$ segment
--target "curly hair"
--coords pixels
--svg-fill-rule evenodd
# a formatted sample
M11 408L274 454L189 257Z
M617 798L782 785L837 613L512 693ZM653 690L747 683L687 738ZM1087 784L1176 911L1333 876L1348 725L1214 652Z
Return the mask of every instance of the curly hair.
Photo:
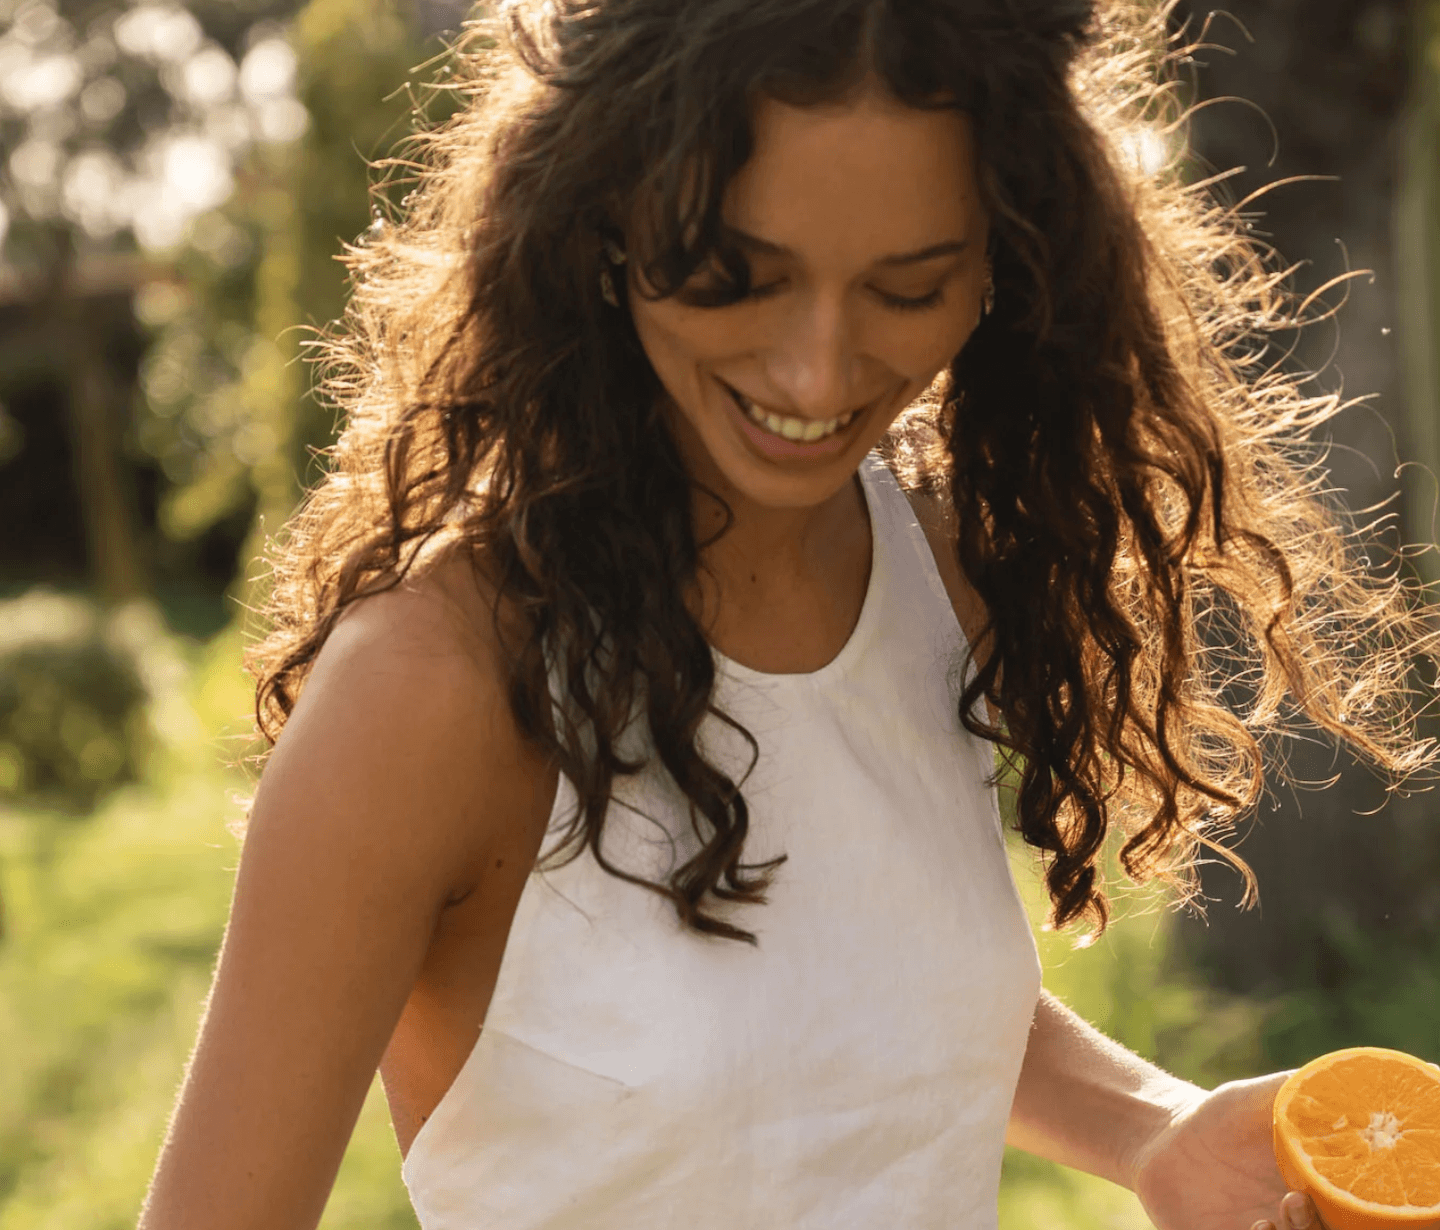
M1109 919L1097 864L1112 824L1126 835L1120 862L1137 883L1158 877L1190 901L1199 846L1220 851L1256 890L1252 871L1219 840L1260 798L1266 741L1301 724L1326 732L1398 781L1434 766L1437 748L1416 736L1420 661L1436 647L1423 592L1401 567L1361 567L1367 534L1337 507L1309 432L1342 407L1337 396L1311 396L1274 356L1274 337L1306 315L1281 266L1204 184L1187 183L1178 157L1156 167L1136 152L1184 133L1166 12L1126 0L549 0L519 0L467 27L449 66L467 104L397 161L415 186L379 236L347 250L354 285L346 317L323 338L324 388L346 416L327 475L292 521L275 554L269 635L252 653L260 728L273 743L341 610L425 567L442 544L466 551L493 579L514 720L574 784L580 802L552 859L591 851L607 871L667 897L692 930L755 943L755 936L706 911L707 899L763 903L774 865L741 863L749 816L742 787L707 757L696 735L717 709L713 652L684 598L701 564L689 479L659 414L664 394L626 310L601 301L604 244L637 201L652 202L639 262L655 294L676 294L704 261L717 261L742 297L750 274L720 221L724 189L752 152L754 107L766 97L802 106L847 98L874 78L906 105L960 107L973 122L992 245L995 308L886 441L901 478L954 504L958 563L988 617L958 709L965 728L996 745L1012 776L1017 832L1043 855L1053 926ZM656 758L686 797L702 850L660 884L608 864L599 841L614 782L642 767L622 757L620 736L642 713ZM552 707L550 669L556 666L567 704Z

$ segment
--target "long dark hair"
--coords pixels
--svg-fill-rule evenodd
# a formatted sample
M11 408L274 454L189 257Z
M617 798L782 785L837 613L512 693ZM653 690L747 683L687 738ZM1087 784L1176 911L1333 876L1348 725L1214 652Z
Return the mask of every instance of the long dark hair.
M471 552L499 589L515 720L574 783L581 803L556 857L591 851L607 870L668 897L693 930L754 942L754 936L705 910L706 898L762 903L772 869L741 863L748 816L742 787L704 755L696 734L715 709L712 651L684 599L699 566L690 481L658 414L663 393L625 310L602 301L604 243L637 200L654 202L639 260L657 293L674 293L712 256L743 296L749 272L720 227L723 191L751 154L753 107L765 96L803 105L845 98L870 78L913 107L958 106L973 119L993 246L995 309L889 441L897 469L954 502L960 567L989 612L975 675L958 702L967 729L996 743L1015 772L1018 831L1044 854L1054 926L1088 914L1102 931L1108 912L1095 867L1110 825L1123 828L1125 871L1191 891L1197 845L1219 848L1254 886L1248 866L1214 839L1258 799L1263 737L1296 720L1324 729L1398 777L1434 763L1435 749L1415 741L1410 669L1427 636L1415 599L1393 570L1381 578L1356 567L1351 531L1322 497L1323 473L1302 449L1307 429L1339 407L1335 398L1309 398L1266 358L1265 334L1295 321L1276 266L1206 194L1137 154L1179 130L1166 74L1165 15L1148 6L1080 0L557 0L511 4L470 28L450 67L470 103L397 164L422 168L407 207L378 238L349 252L355 288L345 320L327 336L327 389L347 417L328 478L311 494L276 552L270 635L254 654L260 727L273 741L341 609L397 582L440 542ZM639 769L618 742L637 711L647 720L656 758L687 798L703 848L662 885L609 865L599 842L614 781ZM552 723L545 646L557 653L568 703Z

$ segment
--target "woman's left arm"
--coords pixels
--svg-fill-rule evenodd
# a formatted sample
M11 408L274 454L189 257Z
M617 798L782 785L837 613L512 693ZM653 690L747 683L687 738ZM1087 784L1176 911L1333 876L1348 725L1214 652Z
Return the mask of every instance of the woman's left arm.
M1006 1143L1069 1167L1094 1174L1134 1191L1157 1230L1250 1230L1263 1222L1287 1230L1293 1226L1322 1227L1311 1203L1300 1193L1289 1193L1273 1156L1270 1105L1289 1072L1225 1084L1210 1092L1165 1072L1100 1033L1047 992L1042 992L1031 1030L1006 1135ZM1310 1215L1305 1221L1287 1215L1292 1211Z

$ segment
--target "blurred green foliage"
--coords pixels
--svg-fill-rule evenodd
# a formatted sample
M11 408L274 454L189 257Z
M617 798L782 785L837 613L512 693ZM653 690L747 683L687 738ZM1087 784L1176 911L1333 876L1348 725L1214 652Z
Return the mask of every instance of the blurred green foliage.
M0 802L48 805L81 816L114 787L136 779L143 762L148 733L142 710L146 695L132 622L114 614L108 618L86 600L36 590L0 605Z
M162 731L142 781L109 797L82 827L51 811L0 809L0 889L7 911L5 943L0 946L0 1189L0 1230L107 1230L133 1227L196 1030L224 924L238 851L227 825L239 816L239 799L250 784L244 772L225 766L248 748L249 686L239 666L240 635L232 630L202 648L171 640L165 648L184 666L163 695L149 700L151 724ZM363 1113L323 1226L329 1230L376 1230L414 1226L398 1176L399 1158L378 1086Z
M0 957L0 1227L133 1227L196 1030L224 924L237 852L225 825L248 781L232 766L251 744L249 686L240 669L240 621L202 646L168 634L153 603L139 601L109 612L79 597L33 592L0 609L0 897L6 924ZM311 0L287 32L299 63L295 91L309 118L302 137L253 147L236 168L235 190L223 205L197 218L161 276L147 277L134 294L134 314L147 344L133 407L132 441L160 468L158 527L180 548L226 522L253 528L246 559L293 507L335 425L310 395L303 331L339 316L345 275L335 256L370 224L369 165L408 132L415 98L405 82L428 51L401 0ZM415 1226L399 1177L399 1157L378 1086L367 1102L323 1224L329 1228ZM194 12L209 31L210 11L200 4Z
M159 509L161 529L174 541L194 540L227 518L253 519L258 531L240 554L252 557L263 533L273 533L293 508L303 486L319 477L313 455L333 439L334 418L311 394L310 368L301 360L314 330L341 315L346 277L337 257L370 224L369 166L409 132L418 96L407 84L428 54L401 5L391 0L313 0L298 14L290 34L298 59L297 95L311 119L302 138L288 144L257 148L239 171L235 193L225 206L198 221L193 245L182 254L179 282L154 284L137 298L137 312L152 330L137 407L137 436L171 479Z

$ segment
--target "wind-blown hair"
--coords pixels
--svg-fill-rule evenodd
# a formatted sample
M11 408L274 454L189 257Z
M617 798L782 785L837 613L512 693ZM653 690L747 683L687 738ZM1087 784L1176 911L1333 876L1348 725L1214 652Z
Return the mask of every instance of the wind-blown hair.
M992 245L995 308L888 441L901 475L954 503L960 566L989 614L959 711L968 730L996 743L1014 772L1016 828L1043 855L1053 926L1109 917L1096 865L1112 825L1125 834L1121 865L1138 882L1158 876L1190 900L1199 846L1220 850L1255 888L1251 870L1218 840L1261 796L1263 746L1296 723L1327 732L1397 780L1434 765L1436 748L1416 738L1416 662L1434 649L1420 596L1397 565L1381 572L1359 566L1358 534L1334 508L1307 436L1340 402L1309 395L1270 357L1269 337L1303 315L1273 257L1247 238L1243 223L1172 163L1151 169L1137 152L1182 134L1163 13L1121 0L557 0L513 3L469 28L450 64L468 105L414 145L415 190L379 236L348 251L355 284L346 317L325 339L325 387L347 418L327 475L292 522L276 554L268 638L253 652L259 725L273 742L340 611L423 566L440 543L468 552L497 588L497 626L511 655L510 697L518 725L574 783L581 803L555 856L591 850L606 870L669 897L689 928L754 943L754 936L707 911L714 900L762 903L774 867L741 863L748 816L742 785L706 757L696 733L714 708L712 651L685 601L701 559L691 520L692 487L661 418L662 389L639 344L629 311L601 299L604 246L638 202L648 204L638 262L657 293L674 293L712 256L743 296L749 272L720 227L723 192L752 153L754 104L767 97L802 105L847 99L869 79L914 107L957 105L973 120ZM613 783L635 770L617 740L637 712L647 719L655 754L688 800L702 851L660 884L608 864L599 840ZM553 721L545 648L555 653L567 700Z

